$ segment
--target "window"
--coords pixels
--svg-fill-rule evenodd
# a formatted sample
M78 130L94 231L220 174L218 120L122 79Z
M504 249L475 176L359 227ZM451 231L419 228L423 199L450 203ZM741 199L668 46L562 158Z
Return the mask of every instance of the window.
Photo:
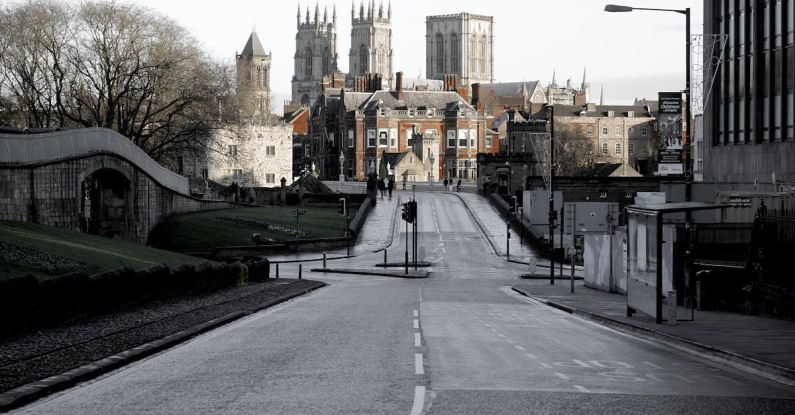
M445 61L444 46L444 42L443 35L437 32L436 37L436 58L437 60L436 64L438 74L443 74L446 72L444 66Z
M184 160L181 156L177 158L177 173L181 175L184 174Z
M238 155L238 146L236 145L229 145L228 148L228 155L235 157Z
M615 154L617 155L621 155L622 153L622 148L621 143L616 143L615 146Z
M232 178L235 179L241 179L242 177L242 169L233 169L232 172Z
M375 147L376 141L376 131L372 129L368 129L370 130L367 130L367 147Z
M348 146L349 148L353 148L354 146L354 130L349 128L347 133L348 135Z
M458 73L460 70L460 44L458 38L456 34L452 34L450 42L451 56L451 73Z
M486 135L485 140L485 147L487 148L491 148L492 146L492 136L490 135Z
M608 145L607 143L603 143L602 146L602 153L603 155L607 155L608 153Z
M587 130L587 135L588 137L592 137L594 133L594 128L592 126L588 126L586 132Z
M630 142L628 145L628 152L630 155L634 154L634 143Z
M487 72L487 39L485 35L481 39L480 49L479 51L481 56L480 63L480 73L482 78Z
M406 147L408 147L409 146L413 135L413 131L411 130L406 130Z
M305 51L304 55L305 75L307 78L312 76L312 52L308 47Z
M456 130L448 130L447 133L447 148L455 148L456 144Z
M397 129L391 129L390 132L390 147L391 147L398 148L397 137L398 134Z
M635 192L631 191L627 191L625 194L625 198L630 199L635 197Z
M605 190L600 190L600 196L598 196L602 199L606 199L608 196L608 192Z
M331 72L331 56L328 47L326 47L323 52L322 65L323 72L322 75L330 74Z
M473 149L477 148L477 137L476 130L472 129L469 132L469 147Z
M622 128L620 127L615 127L615 133L616 137L621 137L622 135Z
M265 175L266 183L270 184L274 184L275 182L275 174L270 173Z
M608 132L608 127L602 127L602 135L604 136L608 136L609 130Z
M311 148L310 146L305 144L304 146L305 152L305 157L310 157L311 155Z
M271 156L275 156L275 146L266 146L266 155Z
M379 147L387 147L388 143L388 131L386 130L379 130L378 135L379 133L379 139L378 141Z
M425 129L423 133L424 136L437 136L438 133L436 129Z
M468 131L466 130L459 130L458 135L459 133L458 147L461 148L466 148L468 144Z
M628 137L633 137L634 129L633 127L629 127L628 130Z
M646 137L648 134L648 127L644 126L645 127L641 127L641 136Z
M201 177L203 178L207 178L209 177L209 173L207 168L205 168L201 170Z
M366 46L362 43L359 48L359 72L364 73L368 72L368 52Z

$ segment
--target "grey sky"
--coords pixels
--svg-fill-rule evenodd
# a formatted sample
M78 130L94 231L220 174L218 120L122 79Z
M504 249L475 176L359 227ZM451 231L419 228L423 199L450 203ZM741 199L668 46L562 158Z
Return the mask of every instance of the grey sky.
M684 89L685 15L668 12L637 11L630 13L608 13L603 11L604 5L610 3L639 7L681 9L691 7L691 29L693 33L702 33L702 0L606 0L528 0L520 1L446 0L422 1L392 0L394 68L412 77L425 73L425 16L465 12L495 16L495 73L497 81L541 80L544 85L550 82L554 68L560 85L570 76L575 84L581 83L583 67L587 67L587 76L592 85L592 94L598 102L600 86L604 85L605 103L616 104L631 103L634 97L656 98L656 92ZM174 0L136 0L135 2L163 12L190 29L213 56L232 61L236 52L242 49L251 31L255 27L265 49L273 53L271 84L274 96L274 111L281 113L281 101L290 97L295 42L297 2L252 0L202 1ZM333 4L337 7L338 56L340 70L347 71L351 23L351 1L327 1L320 4L320 15L327 5L330 19ZM315 4L301 1L302 19L308 5L313 16Z

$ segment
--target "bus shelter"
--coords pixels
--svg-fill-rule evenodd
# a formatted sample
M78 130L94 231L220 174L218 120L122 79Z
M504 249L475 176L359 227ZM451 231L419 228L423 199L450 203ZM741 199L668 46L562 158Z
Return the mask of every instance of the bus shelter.
M650 204L642 207L636 206L630 206L626 208L628 227L627 315L631 317L634 312L639 311L654 317L658 325L667 320L663 315L663 306L667 301L673 312L669 314L669 319L675 319L675 299L670 297L676 292L667 292L663 289L664 285L663 274L663 251L664 237L663 226L666 215L704 210L719 209L730 207L730 205L698 202L678 202L674 203ZM686 260L685 267L690 266Z

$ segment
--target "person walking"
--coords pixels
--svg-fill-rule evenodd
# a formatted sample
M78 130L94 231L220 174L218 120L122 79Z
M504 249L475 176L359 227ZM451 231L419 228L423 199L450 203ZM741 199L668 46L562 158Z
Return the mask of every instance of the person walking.
M388 192L388 196L391 201L392 198L392 193L394 186L394 178L390 177L388 180L387 188Z
M457 192L460 192L461 183L462 183L461 179L460 178L457 182Z
M448 183L449 183L447 178L445 178L443 182L444 186L444 190L447 191L448 189Z
M379 180L378 185L378 190L379 188L381 198L383 199L385 194L386 186L385 182L383 177Z

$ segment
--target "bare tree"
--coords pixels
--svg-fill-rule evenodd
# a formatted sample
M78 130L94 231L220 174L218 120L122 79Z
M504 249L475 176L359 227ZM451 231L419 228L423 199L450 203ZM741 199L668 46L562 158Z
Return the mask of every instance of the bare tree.
M594 151L594 147L591 140L572 130L561 127L555 127L555 153L556 175L561 176L578 176L593 165Z

